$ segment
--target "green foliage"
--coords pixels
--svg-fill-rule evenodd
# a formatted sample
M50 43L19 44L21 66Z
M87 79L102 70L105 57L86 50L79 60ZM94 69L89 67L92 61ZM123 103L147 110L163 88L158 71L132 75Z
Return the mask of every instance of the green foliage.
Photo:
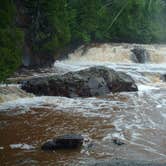
M72 36L72 40L76 40L84 42L97 41L112 41L133 42L142 43L161 42L165 40L166 38L165 30L164 25L165 27L166 12L164 15L163 13L165 9L165 2L162 0L102 0L69 0L68 3L70 7L70 11L73 11L72 15L72 19L70 27Z
M31 22L27 30L26 37L29 41L34 52L40 55L43 52L51 54L64 47L70 43L88 43L94 41L111 41L134 42L141 43L162 42L166 40L166 32L165 28L166 20L166 0L48 0L22 0L23 5L27 11L26 15L31 16Z
M70 26L72 37L72 41L81 41L87 43L95 40L101 40L106 37L105 31L102 30L105 29L109 21L107 8L104 6L102 0L90 0L92 1L84 0L79 0L75 1L69 0L68 3L69 11L70 11L69 15L72 16L72 21L70 22Z
M44 0L23 0L22 2L24 7L27 12L28 13L24 13L29 16L31 20L31 22L28 27L27 30L26 38L29 42L30 41L32 49L35 54L39 54L39 55L44 52L46 54L52 54L58 49L62 47L67 43L70 41L70 32L68 24L68 20L66 8L67 7L66 0L48 0L50 1Z
M157 0L152 0L154 1L146 0L127 0L129 1L121 0L122 4L118 6L119 2L119 1L114 0L113 3L112 7L113 9L117 9L117 11L120 11L122 6L126 4L125 8L114 24L109 30L110 34L114 40L129 42L148 43L158 41L160 41L161 36L157 33L155 32L159 31L163 31L161 35L164 35L164 32L162 28L162 23L160 19L158 18L162 16L162 12L164 9L162 2L163 1ZM112 16L116 15L112 11Z
M34 57L51 56L61 50L63 50L66 45L73 43L86 43L98 41L106 42L110 42L114 41L123 42L149 43L156 42L166 42L166 0L14 0L18 6L21 17L25 18L26 27L24 27L25 37L25 43ZM23 40L23 36L19 29L15 26L15 10L13 0L0 0L1 4L0 9L0 64L0 80L4 80L8 76L21 64L21 51Z
M21 54L23 39L23 35L21 31L17 28L16 27L14 21L15 9L13 4L12 1L8 0L3 1L1 0L0 13L0 81L2 81L4 80L18 68L21 63Z

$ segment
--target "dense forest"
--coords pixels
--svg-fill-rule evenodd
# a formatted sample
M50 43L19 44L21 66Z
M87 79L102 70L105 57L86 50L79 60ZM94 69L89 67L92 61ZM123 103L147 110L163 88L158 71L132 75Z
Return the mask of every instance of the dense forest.
M22 56L29 56L29 63L28 65L33 67L38 66L38 67L49 66L53 61L65 48L70 46L93 42L118 42L151 43L162 43L166 41L166 0L89 0L15 0L0 0L1 3L0 8L0 81L4 80L14 72L22 63Z

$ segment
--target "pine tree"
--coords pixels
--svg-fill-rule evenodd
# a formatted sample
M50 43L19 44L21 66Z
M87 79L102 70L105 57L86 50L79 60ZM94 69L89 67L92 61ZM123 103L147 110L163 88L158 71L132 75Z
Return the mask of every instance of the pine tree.
M20 66L22 58L21 59L22 53L23 34L17 27L16 29L15 18L16 12L15 7L12 0L4 0L6 1L1 0L0 13L0 81L7 79L5 78L9 76Z
M27 24L28 24L25 29L25 42L26 48L28 48L30 56L29 55L30 66L35 67L42 67L51 65L54 61L54 56L58 55L58 51L64 48L69 41L70 41L70 30L68 24L67 9L67 5L66 0L19 0L21 4L21 8L25 8L21 14L25 17L27 17L29 21Z

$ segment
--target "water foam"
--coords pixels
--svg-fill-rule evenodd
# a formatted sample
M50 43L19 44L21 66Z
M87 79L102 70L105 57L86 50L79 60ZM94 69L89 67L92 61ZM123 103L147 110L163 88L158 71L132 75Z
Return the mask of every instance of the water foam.
M86 62L84 61L91 62L103 62L122 63L120 62L127 63L133 63L132 58L132 52L131 50L136 47L134 46L140 47L146 50L148 53L150 57L150 63L166 63L166 45L148 45L128 44L123 44L125 43L119 44L115 44L111 43L113 44L95 44L88 46L82 46L80 47L72 53L67 56L69 57L67 61L72 62Z
M20 143L18 144L11 144L10 147L12 149L16 149L29 150L35 149L35 147L31 145L25 144L27 143Z
M54 65L55 70L61 72L59 73L64 73L70 71L76 71L84 69L88 67L95 66L105 66L113 69L118 71L122 71L132 76L136 83L147 84L147 83L162 82L161 78L166 72L166 45L146 45L126 44L98 44L87 47L83 46L82 46L76 50L72 53L68 55L68 59L61 61L56 61ZM131 50L136 46L140 46L145 49L148 53L150 57L150 61L144 64L137 63L133 63L132 58L132 52Z

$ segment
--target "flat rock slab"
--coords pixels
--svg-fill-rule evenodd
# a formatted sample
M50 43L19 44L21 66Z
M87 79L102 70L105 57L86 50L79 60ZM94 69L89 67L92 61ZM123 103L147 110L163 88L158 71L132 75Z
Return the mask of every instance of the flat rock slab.
M75 97L83 97L104 96L111 92L133 91L137 91L138 89L136 85L134 80L128 75L122 72L118 72L106 67L102 66L95 66L87 69L82 70L73 72L69 72L65 74L45 77L36 78L28 80L22 82L22 89L35 94L38 95L58 96Z
M42 145L41 149L45 151L52 151L62 149L77 149L81 147L83 143L84 138L82 137L84 136L73 134L69 134L61 136L60 136L56 138L55 138L52 140L47 142Z

